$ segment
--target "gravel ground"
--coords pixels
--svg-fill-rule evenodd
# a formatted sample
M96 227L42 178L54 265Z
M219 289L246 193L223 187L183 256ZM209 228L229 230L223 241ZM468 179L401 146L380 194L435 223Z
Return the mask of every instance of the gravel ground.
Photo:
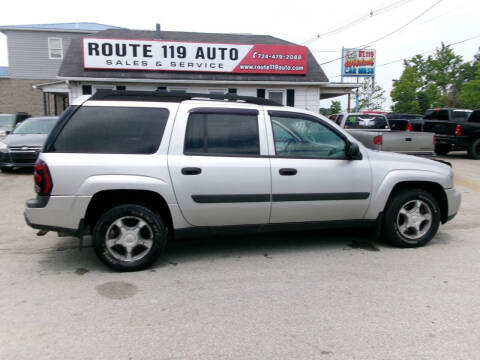
M480 359L480 204L480 161L468 160L463 153L443 157L454 164L457 187L464 193L461 211L453 221L443 226L429 245L418 249L397 249L380 242L368 243L368 236L357 231L326 231L193 239L169 244L166 254L152 269L134 273L114 273L99 263L89 245L79 252L78 241L72 238L58 238L53 232L39 238L25 224L23 218L23 202L33 195L32 175L27 172L0 175L0 290L0 359L280 359Z

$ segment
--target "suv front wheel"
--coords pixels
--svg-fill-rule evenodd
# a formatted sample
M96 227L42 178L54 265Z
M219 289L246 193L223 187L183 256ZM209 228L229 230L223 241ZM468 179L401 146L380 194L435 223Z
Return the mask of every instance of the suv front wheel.
M401 247L415 247L422 246L429 242L437 233L440 222L440 211L439 206L435 198L429 193L420 189L401 190L392 196L385 212L384 223L384 233L387 241L394 245Z
M96 254L104 263L113 269L119 271L133 271L146 268L158 258L165 246L167 237L165 226L159 214L143 206L132 204L127 204L114 207L103 214L95 225L93 233L93 243Z

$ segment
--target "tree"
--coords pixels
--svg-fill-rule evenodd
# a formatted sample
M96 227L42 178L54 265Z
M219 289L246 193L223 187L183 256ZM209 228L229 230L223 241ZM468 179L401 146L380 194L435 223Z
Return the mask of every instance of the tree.
M417 92L416 96L420 109L420 113L423 114L429 109L433 107L441 107L445 105L442 97L438 88L435 84L427 84L422 91Z
M329 110L329 114L336 114L340 113L342 109L341 106L341 102L339 101L331 101L331 104Z
M461 106L466 108L475 109L480 108L480 61L475 66L476 70L475 75L473 79L463 84L461 88L460 102Z
M442 41L440 48L436 49L435 53L425 58L421 55L417 55L409 60L404 61L405 70L408 66L416 69L419 75L422 86L418 91L417 97L421 103L427 105L427 109L431 107L434 102L439 106L457 106L459 102L459 97L461 86L469 76L471 70L468 65L464 64L461 56L455 54L449 45L445 45ZM422 110L425 106L420 106ZM438 88L435 91L433 87Z
M373 86L373 82L372 78L365 78L358 90L358 110L375 110L382 109L383 105L386 100L385 95L385 91L381 86L377 85Z
M419 74L416 68L414 67L407 66L404 70L399 80L394 80L393 88L390 94L392 99L395 103L392 107L392 111L396 112L417 113L421 111L421 109L417 95L418 90L420 89L422 85Z
M330 114L329 111L329 109L327 108L323 108L323 107L319 109L319 113L322 115L327 116Z

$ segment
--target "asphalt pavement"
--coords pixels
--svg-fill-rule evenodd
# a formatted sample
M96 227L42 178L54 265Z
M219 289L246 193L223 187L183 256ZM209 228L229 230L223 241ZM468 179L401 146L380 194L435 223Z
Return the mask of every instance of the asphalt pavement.
M454 164L457 186L463 193L462 209L453 221L443 226L429 245L416 249L398 249L377 241L370 243L368 233L352 230L250 235L193 239L170 243L164 256L149 270L132 273L115 273L98 262L88 241L81 252L75 238L58 238L54 232L38 238L23 220L24 201L33 196L33 180L30 172L0 174L0 359L352 359L479 359L480 352L480 162L467 159L464 153L443 157Z

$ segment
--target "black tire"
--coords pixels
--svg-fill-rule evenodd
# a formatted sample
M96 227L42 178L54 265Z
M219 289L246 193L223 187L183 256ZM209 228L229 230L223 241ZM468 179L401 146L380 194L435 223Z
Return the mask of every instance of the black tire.
M471 142L468 149L468 154L470 158L478 160L479 158L480 160L480 138Z
M443 144L439 144L435 146L435 153L437 153L439 155L447 155L450 151L451 149L451 145Z
M95 225L92 236L94 249L101 261L111 268L117 271L134 271L144 269L151 265L160 255L165 248L167 236L167 232L163 220L159 214L144 206L133 204L127 204L114 207L103 214ZM116 226L118 227L117 232L119 233L118 238L127 239L122 241L127 242L131 240L134 235L128 235L136 231L122 231L117 225L113 223L121 221L124 226L126 220L133 221L133 227L125 226L125 229L136 229L140 224L134 222L142 220L145 224L142 228L137 230L137 235L143 232L149 234L144 237L149 238L148 241L151 247L149 248L141 244L135 245L129 251L122 245L107 246L107 236L115 232ZM134 249L145 250L145 255L142 251L135 255ZM116 242L115 238L108 239L109 243ZM142 257L136 259L132 258L133 255ZM130 255L131 259L127 260L128 252ZM129 233L122 237L123 233Z
M12 173L13 171L13 169L8 167L1 167L1 171L5 173Z
M429 193L420 189L407 189L396 192L390 199L385 211L383 230L384 235L387 241L393 245L404 248L415 247L419 247L428 243L437 233L440 222L440 208L435 198ZM400 213L403 207L404 213L410 205L421 204L419 211L419 217L414 217L413 210L407 212L412 215L404 215ZM421 219L428 214L429 210L431 219L430 225L426 220ZM417 222L412 222L412 226L410 226L410 216ZM418 224L418 229L416 230L414 224ZM411 238L417 236L419 238Z

